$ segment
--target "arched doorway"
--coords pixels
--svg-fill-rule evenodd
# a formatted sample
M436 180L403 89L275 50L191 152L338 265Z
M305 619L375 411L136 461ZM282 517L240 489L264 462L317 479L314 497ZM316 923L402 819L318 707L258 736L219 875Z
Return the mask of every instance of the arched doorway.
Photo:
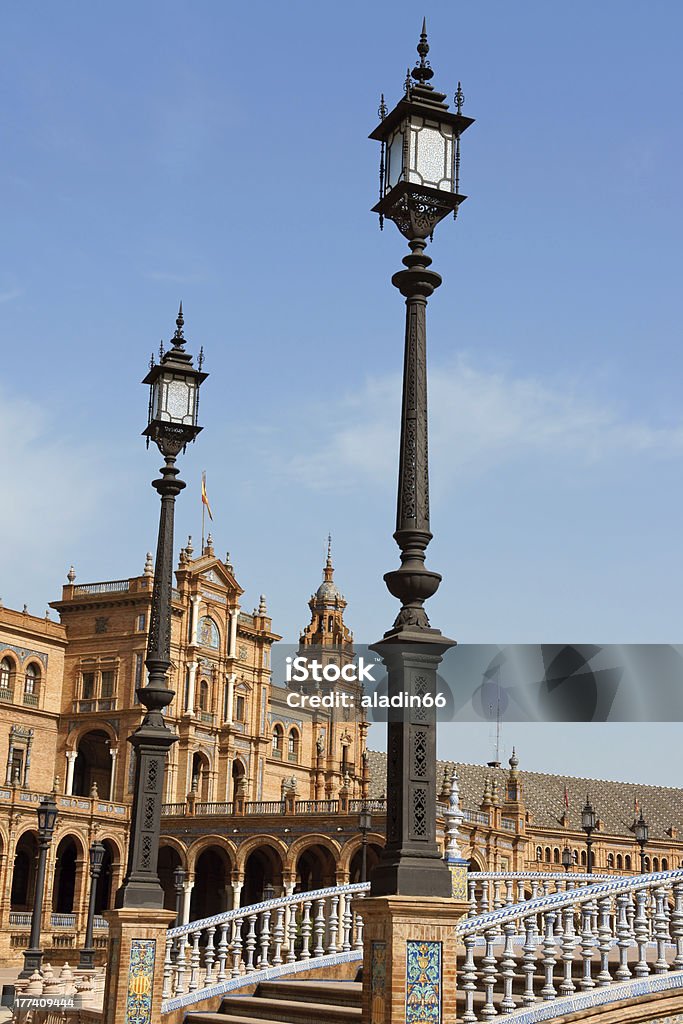
M313 890L329 886L334 886L336 881L336 864L335 859L331 851L321 844L314 844L301 853L298 858L296 868L297 883L296 888L300 892Z
M59 913L73 913L75 909L75 903L78 849L75 839L71 836L66 836L59 843L56 854L56 865L53 885L52 910Z
M108 799L110 790L111 770L110 740L107 734L101 730L93 730L83 735L78 744L78 752L75 762L72 795L90 796L93 784L96 783L99 796L104 799Z
M227 851L218 846L214 845L206 848L198 857L195 866L195 876L190 905L190 920L194 921L230 909L231 895L230 883L232 866Z
M105 849L100 874L96 884L95 913L99 915L105 910L112 908L112 888L114 864L117 859L117 851L113 844L108 840L104 840L102 844Z
M281 857L276 849L268 845L263 845L253 850L246 859L244 871L244 882L240 896L240 906L248 906L261 901L264 897L264 889L271 884L276 894L281 893L283 884L282 876L283 868Z
M193 754L192 765L192 775L191 786L192 790L196 795L198 800L204 802L208 802L209 798L209 775L210 765L208 757L202 752L197 751Z
M182 866L180 855L174 847L162 844L159 849L157 868L160 882L164 891L164 909L175 911L176 907L177 896L175 885L174 873L177 868Z
M233 762L232 767L232 798L234 802L240 794L240 785L246 774L245 767L241 760L236 758Z
M17 844L14 861L12 879L10 899L11 910L18 911L27 911L32 910L35 885L35 877L38 855L38 846L36 834L28 831L22 835Z
M355 852L351 858L349 869L349 880L352 884L361 882L362 866L362 845ZM367 873L366 880L370 881L371 872L376 866L379 860L383 848L377 843L369 842L367 848Z

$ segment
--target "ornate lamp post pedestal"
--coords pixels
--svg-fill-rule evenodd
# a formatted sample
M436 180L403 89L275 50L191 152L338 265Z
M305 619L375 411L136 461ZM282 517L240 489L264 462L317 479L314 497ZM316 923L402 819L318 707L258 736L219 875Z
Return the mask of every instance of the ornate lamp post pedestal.
M196 368L184 347L182 304L171 345L142 381L150 386L149 421L144 434L156 443L165 461L160 478L152 482L161 499L161 505L146 664L149 682L136 690L140 704L147 708L142 723L129 738L134 751L135 766L134 789L126 875L115 897L115 910L104 914L109 923L109 963L106 982L104 1024L134 1020L141 1024L149 1024L160 1019L162 978L166 931L177 915L164 907L164 894L157 871L162 806L167 752L178 737L165 723L164 714L175 694L168 684L168 672L171 666L171 604L173 577L173 530L175 498L185 486L175 465L177 456L202 428L197 423L199 388L207 374Z
M391 281L405 298L406 311L397 515L394 537L400 549L401 566L383 577L390 592L402 605L392 629L372 648L381 658L388 673L388 696L399 699L389 716L387 756L387 840L379 862L371 874L371 895L358 908L364 919L363 1018L369 1024L411 1024L430 1019L445 1024L455 1023L456 945L454 924L468 909L463 894L463 863L453 873L436 842L436 771L437 671L445 653L456 644L430 625L423 603L437 592L442 576L425 567L425 552L432 537L429 512L426 308L428 299L441 282L424 250L436 226L449 213L455 213L465 197L458 193L460 135L473 121L461 114L463 95L458 85L455 112L449 110L445 97L428 83L433 74L426 57L429 50L424 22L418 49L420 59L405 87L405 95L390 113L381 101L381 121L370 137L381 143L380 199L374 211L395 223L408 242L410 253Z

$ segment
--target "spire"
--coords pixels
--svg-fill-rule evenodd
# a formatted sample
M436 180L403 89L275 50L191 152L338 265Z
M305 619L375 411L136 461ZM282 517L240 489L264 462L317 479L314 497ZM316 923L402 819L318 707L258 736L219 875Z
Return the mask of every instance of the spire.
M509 759L509 765L512 772L515 772L519 764L519 760L516 754L515 748L513 746L511 756Z
M267 615L267 609L266 598L264 594L261 594L260 597L258 609L258 615Z
M176 331L174 336L174 340L177 340L184 344L184 338L183 333L184 321L182 305L182 299L179 305L179 311L176 320Z
M324 572L324 581L332 581L334 572L334 567L332 561L331 547L332 543L331 534L328 535L327 557Z
M423 18L422 28L419 42L417 46L417 51L420 59L419 64L412 70L412 78L421 84L423 84L433 77L433 71L428 60L426 59L429 51L429 46L427 38L426 18Z

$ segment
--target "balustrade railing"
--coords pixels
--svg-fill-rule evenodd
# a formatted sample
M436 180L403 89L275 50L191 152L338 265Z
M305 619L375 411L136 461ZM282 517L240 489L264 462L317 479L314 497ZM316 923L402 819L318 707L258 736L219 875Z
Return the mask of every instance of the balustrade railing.
M302 800L295 803L295 812L304 814L321 813L337 813L339 810L339 800Z
M469 879L471 916L462 917L455 927L466 951L457 986L464 992L463 1024L471 1024L582 993L602 1003L646 990L627 985L632 980L650 979L655 988L666 988L666 980L654 977L683 970L683 870L626 878L590 875L540 876L533 873L505 876L479 874ZM534 1010L535 1021L561 1014L560 1003L544 1012L541 1005ZM536 884L538 895L524 900L525 888ZM597 991L614 987L613 995ZM488 903L488 912L479 912Z
M278 967L278 973L295 973L315 960L315 966L362 959L363 923L352 902L370 889L367 882L284 896L227 912L167 930L162 994L164 1013L258 981L263 973Z

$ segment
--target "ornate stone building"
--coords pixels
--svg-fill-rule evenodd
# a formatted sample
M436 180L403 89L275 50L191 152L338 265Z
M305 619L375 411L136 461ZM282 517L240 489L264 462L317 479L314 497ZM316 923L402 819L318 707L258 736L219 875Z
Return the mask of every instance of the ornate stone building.
M190 542L182 549L176 572L172 621L172 682L176 695L167 713L179 738L171 751L167 774L159 868L168 908L175 908L174 869L185 869L180 911L185 920L258 900L269 886L285 892L360 879L361 865L360 809L367 800L373 816L367 865L372 868L384 839L385 755L366 750L367 723L356 709L291 707L292 684L273 674L271 649L278 640L263 597L251 614L241 608L242 593L229 558L217 558L210 540L196 557ZM97 889L95 941L103 956L107 942L106 922L98 915L110 906L124 869L133 772L127 737L142 718L135 690L143 681L153 570L150 556L140 576L97 583L79 583L72 569L60 600L53 602L61 623L0 607L0 756L5 782L0 788L0 960L17 960L28 939L37 854L36 808L41 796L54 788L59 815L49 854L42 943L53 961L74 960L83 942L89 890L88 851L95 836L105 844L105 863ZM646 868L667 869L683 864L683 790L569 778L521 771L514 754L508 767L457 764L464 818L461 845L473 869L559 871L565 844L572 850L577 870L585 869L585 838L580 828L580 811L588 793L599 819L594 837L594 870L630 873L639 869L639 851L631 828L638 801L650 824ZM320 585L309 601L310 620L301 635L297 654L342 667L353 659L353 638L345 622L346 603L335 582L330 550ZM305 688L324 694L329 683ZM440 769L449 775L453 762L443 762Z

